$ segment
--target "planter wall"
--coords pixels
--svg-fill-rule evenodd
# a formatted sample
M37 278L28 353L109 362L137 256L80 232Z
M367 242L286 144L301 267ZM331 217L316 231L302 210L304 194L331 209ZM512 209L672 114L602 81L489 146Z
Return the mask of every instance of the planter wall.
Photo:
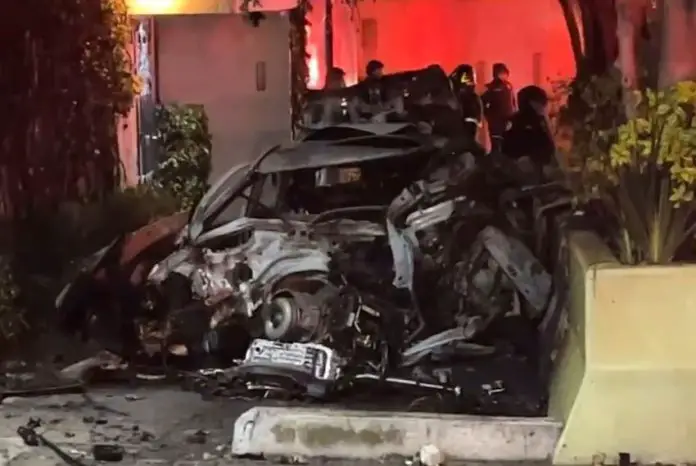
M597 236L589 232L573 232L569 238L570 266L569 326L551 385L549 416L564 422L564 427L554 455L554 464L591 464L594 454L606 454L607 463L616 463L619 452L626 452L641 463L659 462L677 463L696 462L696 265L652 266L629 267L620 265Z

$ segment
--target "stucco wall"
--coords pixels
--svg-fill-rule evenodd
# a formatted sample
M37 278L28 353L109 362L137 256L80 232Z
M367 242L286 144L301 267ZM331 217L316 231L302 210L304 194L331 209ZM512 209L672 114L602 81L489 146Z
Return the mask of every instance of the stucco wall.
M494 62L505 62L511 70L511 80L517 88L534 83L546 85L549 78L553 80L573 76L575 68L566 26L558 0L379 0L361 2L359 6L360 18L363 25L375 20L368 34L362 33L362 64L373 58L383 60L389 72L423 67L434 63L441 64L449 73L457 64L468 63L484 68L486 73L478 79L490 79L490 68Z
M159 97L162 102L198 103L204 105L209 117L213 141L213 180L235 164L253 159L262 151L290 137L290 116L289 103L290 81L288 40L289 26L287 17L277 13L268 13L258 27L254 27L240 15L211 15L167 16L157 18L158 75ZM257 91L257 63L266 63L266 90Z

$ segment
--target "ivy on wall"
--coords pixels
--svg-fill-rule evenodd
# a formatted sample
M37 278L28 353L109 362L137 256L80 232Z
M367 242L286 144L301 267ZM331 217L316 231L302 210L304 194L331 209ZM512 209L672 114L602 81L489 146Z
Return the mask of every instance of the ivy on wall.
M153 174L153 180L154 185L170 194L178 203L180 209L185 210L192 209L197 203L209 187L208 180L211 170L211 154L212 144L211 135L208 128L208 119L203 107L199 105L166 105L157 108L156 114L158 141L163 152L161 161Z
M297 130L299 125L302 120L302 111L305 105L305 98L307 90L307 84L309 77L309 72L307 62L308 57L307 48L307 27L309 23L307 19L307 15L311 10L311 3L307 0L300 0L299 6L290 12L290 45L291 67L291 114L293 125L293 133Z

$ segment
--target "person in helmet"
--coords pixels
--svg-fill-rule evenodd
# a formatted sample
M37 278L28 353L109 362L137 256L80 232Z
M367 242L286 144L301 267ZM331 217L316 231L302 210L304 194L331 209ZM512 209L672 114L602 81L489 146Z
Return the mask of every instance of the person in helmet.
M519 109L510 120L508 130L504 133L502 149L507 156L517 160L528 157L537 172L542 174L543 168L553 164L555 160L555 144L548 123L548 96L544 90L536 86L529 86L520 90L518 94Z
M333 67L328 70L326 77L324 89L331 90L346 88L345 77L346 72L342 69L337 67Z
M377 60L370 60L366 66L366 79L375 78L381 78L384 73L384 65L381 61Z
M475 89L476 85L476 77L474 69L470 64L462 64L455 69L450 76L453 89L459 101L460 106L462 110L463 122L465 130L465 136L475 141L478 130L482 124L483 114L483 104Z
M505 64L501 63L497 63L493 65L493 80L486 85L486 90L482 96L484 108L484 113L488 124L488 128L493 151L500 151L503 136L509 120L516 111L516 106L515 95L513 87L509 81L509 70Z
M382 103L385 97L381 79L384 73L384 64L378 60L370 60L366 66L366 76L362 83L363 89L361 96L362 100L367 104L371 106L377 106Z
M344 103L344 99L340 91L346 87L344 70L337 67L332 67L327 71L323 90L318 92L311 92L303 112L304 125L308 127L319 125L323 125L334 124L346 121L350 116Z

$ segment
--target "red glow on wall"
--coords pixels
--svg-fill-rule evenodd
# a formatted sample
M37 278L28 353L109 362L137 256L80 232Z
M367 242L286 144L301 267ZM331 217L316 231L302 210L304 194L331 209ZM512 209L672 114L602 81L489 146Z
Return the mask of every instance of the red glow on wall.
M511 71L511 82L518 89L533 83L551 89L554 81L571 78L575 73L575 64L566 24L558 0L377 0L359 2L356 10L348 8L344 2L334 1L333 25L334 29L334 65L345 70L347 85L354 83L369 60L377 59L383 62L387 73L421 68L434 64L442 66L448 73L460 64L469 63L476 68L480 84L490 79L492 65L497 62L506 63ZM322 87L326 70L324 26L325 1L313 2L313 8L308 14L309 23L307 43L309 75L308 87L316 89Z
M364 23L369 20L376 24L368 37L363 37L361 62L362 66L370 59L377 59L385 63L385 72L392 72L420 68L438 63L448 73L461 63L469 63L479 70L479 81L490 80L493 62L505 62L511 70L511 80L516 89L533 83L550 88L550 81L572 77L575 73L575 65L566 25L558 0L378 0L359 2L360 19Z
M307 87L310 89L318 89L321 85L320 72L318 52L318 48L316 42L315 35L312 34L312 27L308 25L305 26L306 30L307 45L306 47L307 55L306 62L308 70L308 78Z
M333 65L340 68L344 71L346 84L351 85L357 83L360 54L359 13L347 2L334 0L333 9ZM312 2L312 8L307 14L307 22L311 25L307 39L307 51L309 56L307 62L309 68L310 78L308 84L309 89L317 89L323 87L326 73L326 55L325 18L326 10L324 1Z

